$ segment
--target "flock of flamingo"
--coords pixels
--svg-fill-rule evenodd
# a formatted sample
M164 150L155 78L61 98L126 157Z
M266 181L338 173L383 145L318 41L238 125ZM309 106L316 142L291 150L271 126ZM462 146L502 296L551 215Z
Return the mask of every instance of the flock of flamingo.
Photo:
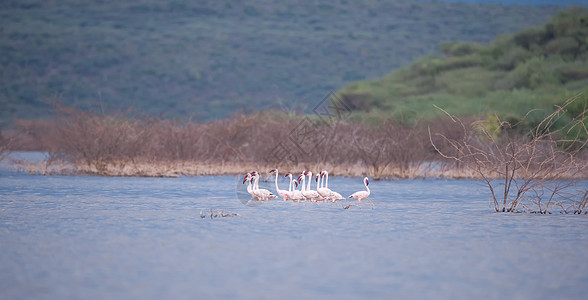
M278 185L278 169L271 169L269 173L275 173L275 187L277 196L268 190L259 188L259 181L260 175L256 170L244 175L243 184L248 182L247 191L256 201L265 201L279 197L285 200L291 200L295 202L299 201L324 202L330 201L334 202L345 199L342 195L328 188L328 171L323 171L315 175L316 186L316 190L311 190L311 181L314 174L310 171L303 171L295 180L290 172L284 176L289 177L290 181L288 190L280 189ZM354 193L348 197L357 200L356 202L360 202L370 196L369 181L366 176L363 180L366 190L359 191ZM300 183L301 189L297 189ZM305 181L308 176L308 182Z

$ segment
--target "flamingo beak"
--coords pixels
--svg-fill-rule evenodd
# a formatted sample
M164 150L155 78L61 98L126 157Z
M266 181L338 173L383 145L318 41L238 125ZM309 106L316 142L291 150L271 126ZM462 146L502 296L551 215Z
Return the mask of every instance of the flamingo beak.
M369 179L366 179L366 185L369 185Z
M277 169L273 169L268 172L271 173L278 171L277 170Z
M286 177L287 177L291 175L291 173L288 173L283 176Z

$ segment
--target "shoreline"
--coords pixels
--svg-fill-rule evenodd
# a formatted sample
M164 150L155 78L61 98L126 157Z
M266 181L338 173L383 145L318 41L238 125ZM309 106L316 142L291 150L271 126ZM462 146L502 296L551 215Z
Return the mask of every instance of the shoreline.
M367 176L375 180L416 179L434 178L439 179L482 179L479 175L471 169L455 167L438 162L430 162L416 163L406 166L387 165L376 170L373 166L367 166L363 164L345 165L336 165L324 163L305 163L276 165L267 163L241 162L207 162L184 161L172 162L153 161L135 162L118 162L105 164L98 167L94 165L75 165L70 163L56 162L49 163L45 160L29 161L22 159L10 159L9 165L3 162L2 166L18 172L28 173L32 175L55 175L76 176L89 175L111 177L157 177L176 178L182 176L200 176L243 175L254 170L264 175L278 166L281 177L289 172L296 175L303 170L328 170L330 176L359 177ZM586 180L588 176L588 170L565 178L557 178L561 180ZM494 179L502 178L498 174Z

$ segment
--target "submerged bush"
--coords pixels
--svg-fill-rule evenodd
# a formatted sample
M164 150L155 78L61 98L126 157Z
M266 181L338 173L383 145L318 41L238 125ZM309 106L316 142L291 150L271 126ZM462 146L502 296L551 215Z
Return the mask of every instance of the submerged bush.
M582 152L588 141L585 137L588 133L586 122L588 117L586 109L557 130L554 125L566 117L567 107L580 98L574 97L559 107L551 114L541 120L527 136L516 134L511 130L515 124L497 119L494 123L490 120L473 128L467 126L459 119L449 114L447 115L462 134L458 137L451 137L441 133L429 133L432 144L441 155L448 159L454 160L479 175L482 182L488 187L496 212L515 212L524 211L542 213L548 213L557 208L566 213L586 213L586 190L576 189L576 184L587 177L588 163L582 159ZM565 128L574 128L583 133L584 137L577 135L570 140L565 137L566 133Z

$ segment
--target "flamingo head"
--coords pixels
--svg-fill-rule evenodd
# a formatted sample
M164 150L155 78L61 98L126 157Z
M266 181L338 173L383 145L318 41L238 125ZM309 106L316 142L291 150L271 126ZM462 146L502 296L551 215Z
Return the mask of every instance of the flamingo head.
M303 174L306 176L308 176L309 172L310 171L305 170L304 172L303 170Z
M251 174L253 177L258 176L258 172L256 171L252 171Z
M296 180L293 180L293 182L297 188L298 184L298 180L294 179Z
M289 177L293 175L290 173L288 173L283 176L285 177Z
M318 173L315 177L315 181L319 182L318 181L320 176Z
M247 180L248 179L252 176L250 175L252 174L249 173L245 174L243 181L243 185Z
M269 173L273 173L279 171L277 169L273 169L269 171Z
M305 177L302 173L297 179L297 181L301 181L303 177Z
M364 179L364 183L365 181L366 186L369 185L369 180L366 176Z

